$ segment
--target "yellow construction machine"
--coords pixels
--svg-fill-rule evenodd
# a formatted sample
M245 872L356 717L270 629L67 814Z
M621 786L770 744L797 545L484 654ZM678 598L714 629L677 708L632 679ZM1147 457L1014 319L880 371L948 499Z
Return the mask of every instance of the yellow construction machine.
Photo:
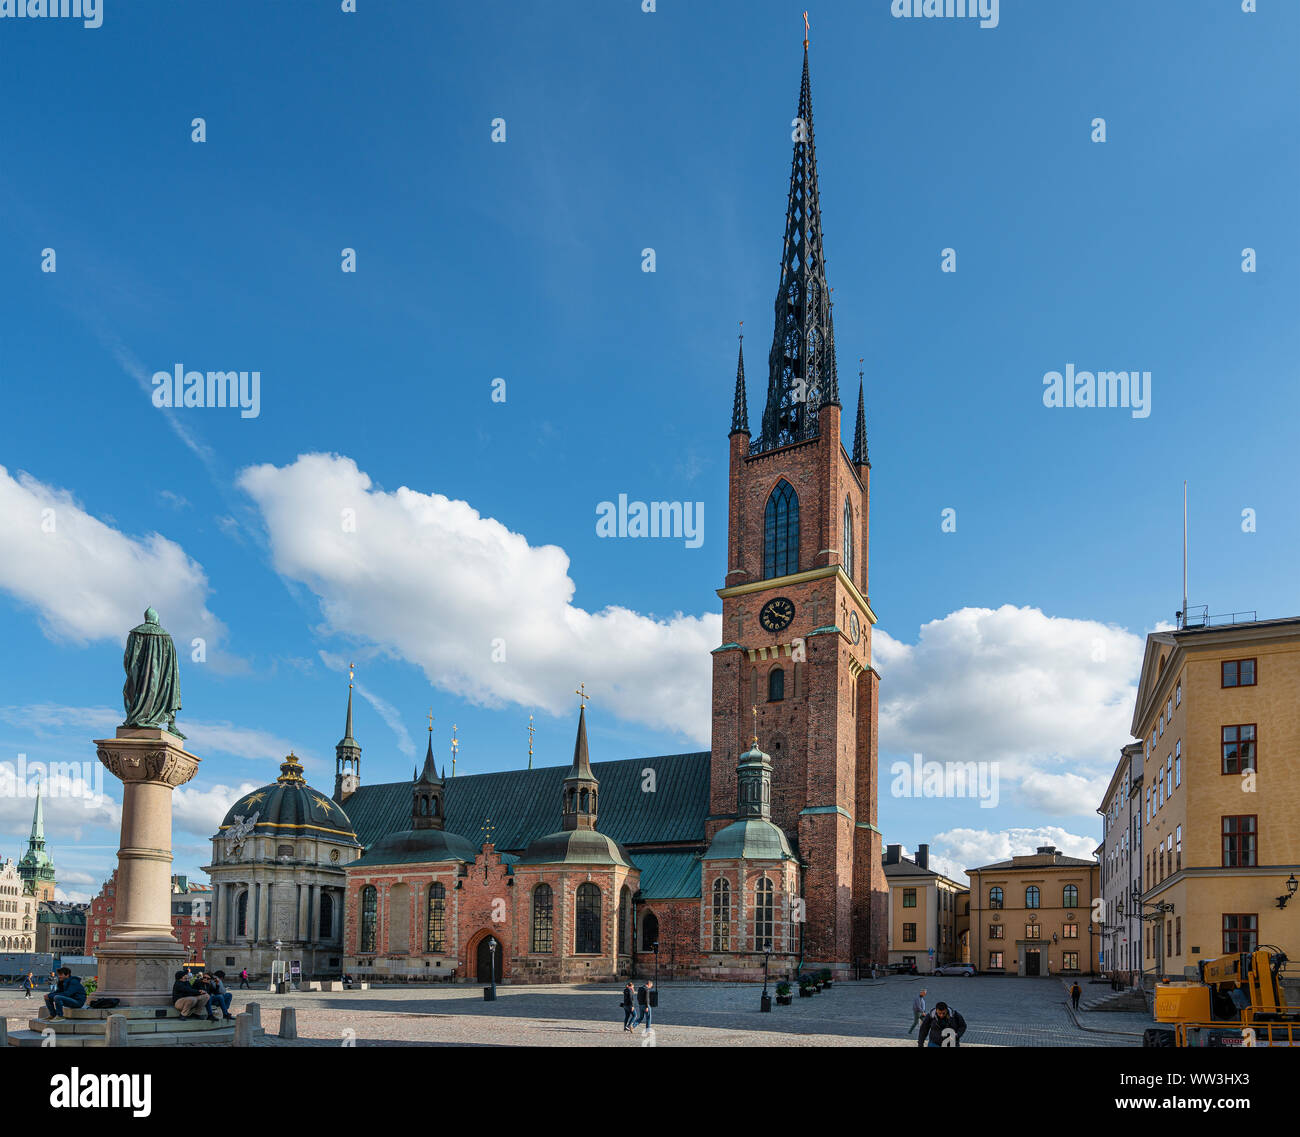
M1236 953L1198 963L1199 979L1156 985L1155 1021L1172 1024L1172 1028L1152 1028L1144 1032L1144 1047L1300 1046L1300 1009L1289 1008L1279 976L1287 961L1286 953L1273 945L1251 952Z

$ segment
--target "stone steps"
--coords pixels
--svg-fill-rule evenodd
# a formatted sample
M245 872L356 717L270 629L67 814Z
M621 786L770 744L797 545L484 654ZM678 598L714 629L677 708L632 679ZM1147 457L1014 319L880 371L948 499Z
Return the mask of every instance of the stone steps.
M119 1015L125 1020L128 1044L132 1046L157 1046L195 1044L232 1044L235 1036L235 1021L222 1019L210 1022L201 1016L183 1019L173 1007L132 1006L100 1010L85 1008L65 1010L63 1019L54 1020L38 1018L28 1019L29 1029L8 1033L8 1045L22 1047L105 1047L108 1016ZM253 1037L260 1037L265 1033L259 1025L254 1025Z

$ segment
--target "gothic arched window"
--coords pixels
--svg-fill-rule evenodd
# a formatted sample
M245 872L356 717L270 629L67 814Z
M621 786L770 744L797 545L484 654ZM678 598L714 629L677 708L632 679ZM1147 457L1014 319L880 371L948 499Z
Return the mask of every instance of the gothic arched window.
M726 879L720 877L714 883L712 891L713 924L712 939L712 950L716 952L730 951L730 884Z
M600 929L601 895L597 885L587 882L578 887L576 901L575 954L600 954Z
M773 940L774 910L774 887L772 881L764 877L756 883L755 898L754 951L763 951L765 946L771 944Z
M620 894L618 920L618 948L619 954L628 954L630 939L630 889L625 885L621 890Z
M647 912L643 919L641 951L652 952L659 937L659 926L657 918L652 912Z
M784 669L776 667L769 674L769 683L768 702L780 701L784 699Z
M543 883L538 885L533 893L532 930L532 942L531 951L535 953L550 953L553 949L553 894L551 886Z
M765 513L764 544L764 579L792 574L798 572L799 550L799 505L797 496L789 483L782 479L773 490L767 502Z
M359 947L360 953L372 953L376 951L377 937L377 889L373 886L366 886L362 889L361 900L361 917Z
M846 496L843 515L843 552L842 561L845 572L852 581L854 572L853 516L850 501Z
M427 934L426 951L441 953L446 950L445 943L445 886L440 882L433 882L428 889Z

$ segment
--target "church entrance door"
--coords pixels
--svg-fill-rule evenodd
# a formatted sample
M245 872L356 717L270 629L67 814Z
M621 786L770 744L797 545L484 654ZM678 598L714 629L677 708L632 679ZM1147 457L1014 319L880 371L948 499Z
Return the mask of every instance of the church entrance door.
M476 960L476 977L478 981L485 984L492 981L492 955L489 944L493 937L485 934L480 940L477 947ZM502 977L503 951L501 943L498 940L495 955L496 982L501 982Z

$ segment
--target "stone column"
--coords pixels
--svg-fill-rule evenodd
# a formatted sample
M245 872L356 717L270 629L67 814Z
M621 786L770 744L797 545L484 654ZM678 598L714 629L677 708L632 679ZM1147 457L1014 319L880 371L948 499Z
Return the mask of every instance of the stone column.
M200 759L184 750L179 738L160 728L118 727L115 739L95 740L99 759L123 784L122 818L113 924L108 937L99 947L99 996L117 998L123 1006L169 1004L174 972L184 964L188 954L173 935L171 922L172 790L195 776Z
M319 942L320 911L322 902L321 895L321 884L313 883L310 887L309 922L309 940L313 945Z

